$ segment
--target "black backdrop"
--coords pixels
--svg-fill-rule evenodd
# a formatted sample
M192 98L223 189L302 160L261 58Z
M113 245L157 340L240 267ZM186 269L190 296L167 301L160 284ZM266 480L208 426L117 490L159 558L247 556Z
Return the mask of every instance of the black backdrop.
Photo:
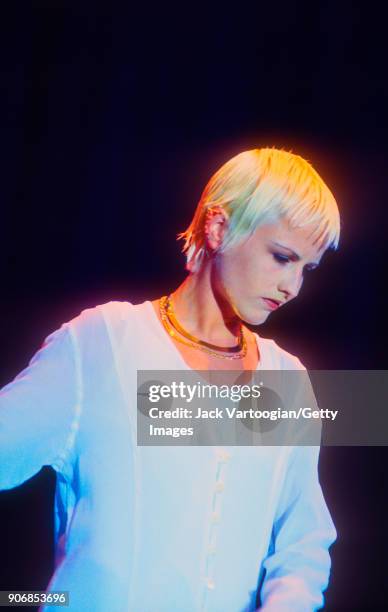
M320 369L386 369L384 292L386 280L387 183L386 155L388 95L386 25L374 7L330 0L324 3L237 3L233 5L159 4L60 2L8 2L1 6L3 111L1 201L1 387L23 368L48 334L87 307L117 298L137 302L163 295L184 279L184 260L175 234L186 228L206 180L222 162L243 149L276 145L304 155L315 165L336 194L342 214L342 234L339 251L326 254L322 268L308 278L299 298L257 330L299 356L308 368ZM386 447L352 448L323 448L320 463L321 482L340 537L332 549L333 567L325 611L387 609ZM20 488L0 494L1 589L44 589L52 569L52 521L53 473L47 468Z

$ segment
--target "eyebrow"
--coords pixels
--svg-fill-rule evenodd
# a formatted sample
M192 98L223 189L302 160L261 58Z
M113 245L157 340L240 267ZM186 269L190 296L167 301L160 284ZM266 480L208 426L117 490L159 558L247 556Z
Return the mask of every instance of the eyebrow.
M272 243L273 244L286 250L287 250L292 254L292 258L296 261L300 261L301 259L300 255L299 255L292 249L291 248L274 241L271 241ZM317 266L321 263L319 262L314 261L309 263L313 264Z

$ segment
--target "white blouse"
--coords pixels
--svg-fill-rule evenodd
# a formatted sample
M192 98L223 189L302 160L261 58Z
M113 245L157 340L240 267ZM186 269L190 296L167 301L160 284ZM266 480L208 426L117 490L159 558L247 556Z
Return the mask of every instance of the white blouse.
M149 300L139 304L112 301L86 310L49 335L26 369L0 391L0 488L16 487L38 472L43 465L51 465L57 473L55 511L56 568L47 590L69 590L69 612L246 612L256 610L256 597L260 594L261 610L268 612L314 611L324 605L322 593L327 585L330 569L329 548L337 535L321 491L317 471L319 446L199 446L136 446L137 370L190 370L160 322ZM256 335L261 357L258 370L305 369L299 359L279 347L274 341ZM58 610L49 604L41 610Z

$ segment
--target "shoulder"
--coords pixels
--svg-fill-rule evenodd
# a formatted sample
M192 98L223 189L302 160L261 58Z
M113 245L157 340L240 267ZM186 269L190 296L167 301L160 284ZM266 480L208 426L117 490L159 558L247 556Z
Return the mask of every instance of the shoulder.
M306 368L298 357L280 346L276 341L270 338L265 338L256 333L259 345L265 353L266 360L274 369L297 370L306 370Z
M98 334L98 330L104 331L107 327L114 328L118 328L131 319L131 314L135 309L135 305L131 302L113 300L83 309L75 316L64 324L73 332L77 334Z

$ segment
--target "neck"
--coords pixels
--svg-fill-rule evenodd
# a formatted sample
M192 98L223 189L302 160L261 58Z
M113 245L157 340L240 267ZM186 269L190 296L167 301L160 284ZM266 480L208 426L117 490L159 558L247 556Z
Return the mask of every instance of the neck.
M227 347L234 346L240 333L241 321L233 311L230 305L216 290L212 281L212 268L210 262L205 262L199 272L189 274L180 286L170 294L176 318L182 327L192 334L205 341Z

